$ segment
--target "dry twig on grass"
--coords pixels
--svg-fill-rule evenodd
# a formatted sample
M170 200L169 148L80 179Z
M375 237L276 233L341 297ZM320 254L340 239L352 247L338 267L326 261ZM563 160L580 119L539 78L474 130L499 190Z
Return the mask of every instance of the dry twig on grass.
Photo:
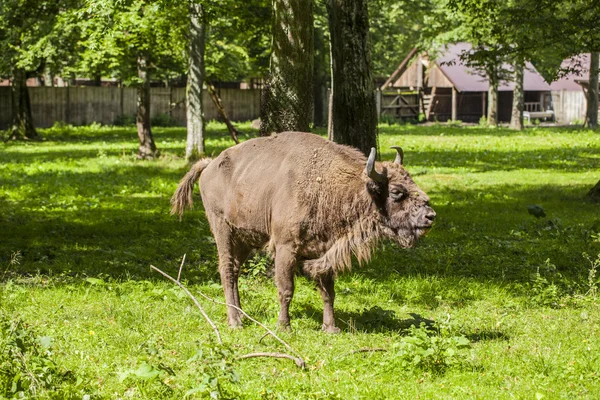
M216 304L228 306L234 308L240 312L246 317L267 331L267 335L271 335L297 356L294 356L283 353L253 353L237 357L238 359L242 359L256 357L263 357L286 358L294 361L298 367L305 368L305 362L302 356L287 343L266 326L250 316L239 307L213 299L199 291L198 294L204 298ZM215 332L219 344L222 344L220 333L217 327L208 316L197 300L185 286L179 282L182 267L185 260L185 254L184 256L179 271L178 279L177 280L151 264L150 268L154 270L173 282L181 288L193 301L209 324L210 324Z
M183 266L185 262L186 256L187 253L185 253L182 259L182 261L180 265L179 272L178 270L177 282L180 282L180 279Z
M260 322L253 318L240 308L234 305L216 300L213 299L200 292L198 292L201 296L210 301L214 303L231 307L237 310L250 320L263 328L268 334L272 336L281 343L289 350L301 359L303 359L302 355L294 349L286 342L278 336L271 330L266 326Z
M149 267L154 270L173 282L177 285L189 296L200 311L203 316L211 326L215 332L217 339L218 343L222 345L223 344L220 333L217 327L213 322L208 316L201 305L188 289L177 280L173 278L169 275L152 265Z

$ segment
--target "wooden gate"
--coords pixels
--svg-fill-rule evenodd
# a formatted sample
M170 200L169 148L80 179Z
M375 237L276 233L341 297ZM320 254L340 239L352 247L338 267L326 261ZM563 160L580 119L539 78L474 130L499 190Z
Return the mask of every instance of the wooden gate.
M420 112L420 105L418 93L414 91L408 92L390 91L381 93L381 116L391 116L400 119L413 119L417 120Z

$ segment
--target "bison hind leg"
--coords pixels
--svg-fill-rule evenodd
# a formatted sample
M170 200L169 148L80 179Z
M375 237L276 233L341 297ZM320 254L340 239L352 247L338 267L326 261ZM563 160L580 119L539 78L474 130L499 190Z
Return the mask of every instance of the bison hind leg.
M293 297L294 291L294 280L297 261L295 252L287 246L277 246L275 250L275 280L278 291L278 295L280 306L280 310L278 318L278 328L284 330L291 330L290 326L289 307Z
M242 315L237 308L241 309L241 305L238 286L238 279L241 266L246 260L252 248L234 237L233 233L227 224L222 224L221 229L213 229L219 257L219 271L224 292L225 300L227 304L228 325L235 328L242 327Z

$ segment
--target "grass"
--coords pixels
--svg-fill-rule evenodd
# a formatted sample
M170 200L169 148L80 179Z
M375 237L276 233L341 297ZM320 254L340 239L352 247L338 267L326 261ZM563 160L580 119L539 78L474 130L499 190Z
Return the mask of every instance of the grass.
M41 131L46 140L41 143L5 143L0 147L0 397L23 394L45 398L174 398L230 397L249 398L429 398L598 398L600 394L600 304L596 296L600 246L600 205L584 201L585 192L600 179L600 134L587 130L560 128L530 128L524 131L440 126L381 126L379 140L384 160L395 157L389 145L398 144L404 147L406 167L429 196L439 217L433 230L416 248L405 251L384 243L370 264L337 279L336 317L343 333L331 336L320 332L322 301L311 283L300 277L291 310L293 332L280 334L307 358L308 370L302 371L286 360L264 359L234 360L234 356L256 351L283 351L273 339L261 339L262 329L249 324L242 330L228 330L223 307L204 302L206 309L221 329L226 346L216 346L211 330L185 295L149 269L151 263L175 276L183 254L188 254L183 277L188 288L222 300L215 247L200 203L180 221L169 215L169 199L186 168L182 155L186 133L180 128L156 128L155 137L162 156L156 161L136 161L136 136L133 128L87 127L59 127ZM275 287L266 273L268 262L258 257L246 266L240 290L246 312L274 328L278 309ZM207 152L215 155L233 144L222 125L210 124ZM528 214L527 205L541 205L548 217L538 219ZM435 331L407 327L434 320ZM386 348L387 352L351 353L363 347Z

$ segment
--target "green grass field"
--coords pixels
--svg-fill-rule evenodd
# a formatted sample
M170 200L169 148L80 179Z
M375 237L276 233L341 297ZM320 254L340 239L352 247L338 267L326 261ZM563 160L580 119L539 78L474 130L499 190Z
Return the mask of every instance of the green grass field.
M182 158L185 136L183 128L158 128L153 131L162 156L153 162L135 159L136 137L134 128L87 127L43 129L44 143L0 143L0 397L79 398L157 398L378 399L448 398L465 399L544 399L600 398L600 301L597 294L600 263L600 205L585 201L585 193L600 179L600 134L592 131L561 128L530 128L522 132L474 127L380 125L379 141L383 159L393 159L392 144L405 148L405 166L430 197L438 215L434 229L414 249L402 250L389 243L381 246L371 263L337 279L336 317L343 333L331 336L320 331L322 302L312 283L299 277L291 310L293 332L279 334L306 358L307 368L301 371L292 361L269 358L234 359L250 352L286 352L285 348L249 321L243 330L227 329L224 307L199 299L222 333L224 346L217 346L212 330L182 291L149 269L150 263L175 276L183 256L188 254L181 279L191 291L224 300L217 272L216 251L200 201L181 221L169 214L169 199L187 168ZM276 290L268 275L269 261L259 255L246 265L240 282L244 311L274 329L278 310ZM213 156L233 144L222 125L210 124L206 151ZM542 206L548 216L538 219L528 213L529 204ZM424 322L431 328L409 328ZM365 348L387 351L355 352Z

